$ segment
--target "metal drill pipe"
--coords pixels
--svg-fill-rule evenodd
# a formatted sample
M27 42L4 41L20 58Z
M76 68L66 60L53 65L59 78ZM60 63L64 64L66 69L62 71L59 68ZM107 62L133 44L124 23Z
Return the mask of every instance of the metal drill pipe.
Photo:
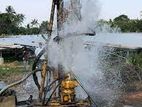
M48 27L47 25L49 33L49 38L51 38L53 26L54 19L55 7L55 0L52 1L52 7L51 9L50 20Z

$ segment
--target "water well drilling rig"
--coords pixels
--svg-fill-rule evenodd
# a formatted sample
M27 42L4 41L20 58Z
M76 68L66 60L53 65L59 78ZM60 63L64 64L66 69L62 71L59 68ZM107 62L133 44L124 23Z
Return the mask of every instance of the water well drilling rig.
M33 72L29 73L33 75L33 79L37 87L39 92L39 96L38 99L34 100L31 95L29 99L25 101L15 103L18 105L26 105L34 107L34 106L39 107L43 107L41 106L48 107L90 107L91 105L96 106L94 102L89 94L85 89L82 84L78 81L77 77L75 76L73 72L65 73L62 66L59 63L58 68L50 67L48 64L48 57L44 62L42 65L41 69L37 70L36 67L38 62L40 58L45 52L46 49L43 49L38 55L35 60L32 68ZM55 13L56 13L57 19L57 36L55 37L57 40L55 42L59 43L60 37L60 32L63 28L63 23L66 19L66 14L64 8L64 1L62 0L53 0L52 3L50 18L50 21L48 25L48 40L50 40L52 35L54 19ZM80 0L70 0L71 6L71 7L76 13L78 20L81 20L80 5L78 9L77 6L80 3ZM84 91L88 96L88 98L84 99L77 99L76 96L76 89L74 89L80 85ZM39 81L36 72L38 71L42 72L41 73L41 78ZM28 75L26 78L21 81L18 82L18 84L22 82L23 80L27 79ZM85 34L89 34L90 35L89 33L85 33Z
M51 69L50 70L48 69L50 72L51 77L48 78L51 78L47 81L49 82L52 77L53 82L52 87L53 85L53 89L51 95L47 101L45 101L47 92L44 92L49 90L44 90L44 87L43 82L45 81L45 77L46 73L45 72L41 73L45 75L41 76L44 78L40 85L39 82L38 84L37 78L35 74L33 75L34 79L34 80L36 84L39 89L39 98L42 102L43 105L51 105L49 106L56 104L59 106L82 106L86 106L86 107L91 105L89 101L88 103L89 100L77 100L76 97L75 86L76 88L79 84L81 85L73 75L71 72L66 74L63 70L62 67L62 65L58 65L58 68L53 68L52 70L49 66L47 67ZM56 9L57 23L57 36L54 38L59 38L60 36L60 32L63 28L63 24L66 19L67 15L67 13L65 13L64 5L64 1L62 0L53 0L52 3L50 19L50 21L48 25L48 31L49 41L51 38L52 34L53 26L55 11ZM78 20L81 20L81 15L80 10L76 7L81 7L77 5L80 3L80 0L75 0L73 1L71 0L71 7L76 13ZM46 82L46 87L47 89L48 85ZM55 41L58 42L59 42L59 40ZM44 96L44 97L42 96L43 94ZM50 103L53 102L55 103ZM45 69L44 71L46 71Z

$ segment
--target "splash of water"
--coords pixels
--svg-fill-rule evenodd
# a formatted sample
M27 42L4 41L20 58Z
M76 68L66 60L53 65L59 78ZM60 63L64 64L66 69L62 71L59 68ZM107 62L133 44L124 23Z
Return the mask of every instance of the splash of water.
M64 70L68 72L70 71L74 72L74 73L82 83L85 88L90 94L93 98L98 104L99 106L106 107L106 106L111 107L116 99L119 97L120 88L121 80L118 75L119 73L119 68L115 68L113 66L111 70L112 76L111 78L106 78L106 74L107 74L106 70L108 66L108 65L107 61L104 61L107 56L106 54L105 56L105 52L109 51L113 51L110 49L104 49L102 45L100 43L96 43L94 47L89 47L84 45L85 41L90 39L92 38L86 37L84 36L86 35L79 36L75 35L76 34L80 33L96 31L97 32L109 32L116 31L116 28L115 30L111 29L108 25L104 25L100 27L104 30L101 30L97 27L98 25L97 21L98 19L100 7L99 6L99 2L96 0L82 0L81 3L81 21L78 21L76 14L72 10L70 14L69 13L69 17L67 20L64 24L64 29L60 32L64 38L59 44L56 43L51 39L49 43L48 50L48 58L50 66L52 66L57 67L59 63L60 64L64 67ZM70 33L74 33L74 34L74 36L69 36ZM81 92L82 96L86 96L82 93ZM117 71L113 72L115 70L114 69ZM103 104L105 105L100 105Z

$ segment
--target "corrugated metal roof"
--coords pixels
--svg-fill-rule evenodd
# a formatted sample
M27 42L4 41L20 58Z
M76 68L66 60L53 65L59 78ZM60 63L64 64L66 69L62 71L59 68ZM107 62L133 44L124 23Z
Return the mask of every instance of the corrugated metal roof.
M137 49L142 48L142 33L100 33L96 34L97 35L91 37L87 36L83 36L84 40L84 44L90 45L94 45L99 44L105 46L113 47L122 48ZM10 48L21 48L18 46L20 46L19 44L34 46L38 47L39 45L39 43L43 43L44 45L45 41L42 37L41 35L17 35L19 36L14 36L7 38L0 38L0 49L4 49L5 47Z
M0 50L2 50L10 48L12 49L17 48L22 48L22 46L18 45L0 45Z
M22 48L21 44L22 45L26 45L38 47L39 45L39 43L43 43L44 45L45 41L42 37L41 35L18 35L16 36L11 36L7 38L0 38L0 50L2 50L8 48Z
M142 33L98 33L100 34L96 34L96 36L92 37L86 37L84 38L85 42L85 44L90 45L94 45L99 44L103 46L114 47L121 48L136 49L142 48Z

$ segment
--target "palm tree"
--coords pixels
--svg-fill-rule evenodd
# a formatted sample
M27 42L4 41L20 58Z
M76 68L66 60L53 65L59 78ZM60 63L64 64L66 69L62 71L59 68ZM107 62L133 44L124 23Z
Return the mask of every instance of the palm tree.
M34 19L33 19L31 23L32 28L33 27L37 27L39 25L38 20Z
M17 21L19 24L22 23L25 17L23 14L18 14L16 15L17 17Z
M7 13L16 14L16 13L13 7L11 6L9 6L5 9Z

